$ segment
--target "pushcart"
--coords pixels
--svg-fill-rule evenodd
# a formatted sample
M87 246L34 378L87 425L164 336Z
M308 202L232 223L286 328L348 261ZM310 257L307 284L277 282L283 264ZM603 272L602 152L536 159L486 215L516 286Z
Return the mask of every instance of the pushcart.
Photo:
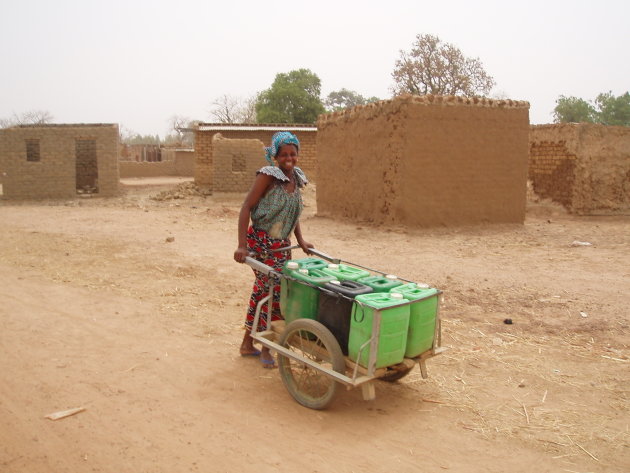
M258 302L255 313L251 333L253 339L277 353L277 360L280 376L288 392L299 404L312 409L325 409L332 403L340 387L344 386L348 389L361 386L363 399L367 401L375 399L375 380L393 382L405 377L418 363L422 378L428 378L426 361L446 350L441 344L441 325L439 313L439 296L432 347L414 358L404 358L402 362L389 366L376 368L376 364L381 323L381 310L375 309L372 321L372 337L361 346L359 354L364 350L368 350L367 366L363 366L344 355L338 341L328 328L318 321L310 318L299 318L286 324L284 320L274 321L267 325L266 330L259 330L260 315L263 307L267 303L267 313L270 313L274 287L289 276L249 256L244 261L252 268L268 276L268 295ZM325 253L315 249L310 249L310 253L331 263L349 265L385 275L385 273L358 264L332 257ZM288 251L300 246L292 246L274 251ZM412 304L412 301L403 301L400 305Z

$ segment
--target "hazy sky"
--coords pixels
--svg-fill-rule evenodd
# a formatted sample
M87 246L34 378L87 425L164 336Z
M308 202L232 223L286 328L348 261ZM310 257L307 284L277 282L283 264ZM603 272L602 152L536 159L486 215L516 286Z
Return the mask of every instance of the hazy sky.
M306 67L318 75L322 83L322 99L331 91L347 88L367 97L391 98L392 72L401 50L409 50L417 34L432 34L459 47L466 56L479 58L496 83L492 94L530 102L530 123L550 123L558 95L575 96L589 100L610 89L616 96L630 90L630 2L624 0L579 1L533 0L526 1L492 0L427 2L420 0L336 0L288 1L106 0L0 0L0 119L35 109L51 112L55 123L116 123L137 133L166 135L169 118L175 114L211 122L211 102L223 94L245 98L270 87L276 74Z

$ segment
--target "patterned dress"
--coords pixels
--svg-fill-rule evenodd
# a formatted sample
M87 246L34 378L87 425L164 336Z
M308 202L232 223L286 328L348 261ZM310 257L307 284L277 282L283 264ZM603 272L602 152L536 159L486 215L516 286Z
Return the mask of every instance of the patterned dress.
M277 180L251 211L252 225L248 228L247 239L247 247L254 258L279 272L291 255L290 251L279 252L274 250L292 245L289 236L296 226L303 207L300 189L308 183L306 176L298 167L294 168L296 187L293 192L287 192L283 183L290 181L279 168L272 166L265 166L257 172L272 176ZM268 295L269 277L255 270L255 280L249 303L245 324L247 328L251 330L256 308L259 301ZM273 288L272 308L271 321L282 319L279 302L280 298L280 288L278 281L274 281ZM267 329L268 304L265 304L261 312L257 329L259 331Z

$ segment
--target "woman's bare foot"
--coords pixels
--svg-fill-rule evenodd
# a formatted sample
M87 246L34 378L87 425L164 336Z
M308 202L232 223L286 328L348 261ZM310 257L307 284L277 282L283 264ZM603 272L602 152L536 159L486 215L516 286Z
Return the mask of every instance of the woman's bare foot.
M263 368L268 369L272 369L277 367L274 358L267 347L263 347L260 356L260 358Z
M261 351L255 348L253 344L253 339L251 336L249 331L247 330L245 333L242 343L240 347L240 356L249 356L256 357L261 355Z

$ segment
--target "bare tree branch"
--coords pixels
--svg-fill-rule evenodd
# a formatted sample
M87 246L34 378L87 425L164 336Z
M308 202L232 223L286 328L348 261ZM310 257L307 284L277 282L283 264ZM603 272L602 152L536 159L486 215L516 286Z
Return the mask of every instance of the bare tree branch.
M437 36L427 35L418 35L410 52L401 51L400 59L396 61L395 69L392 75L395 83L391 90L395 96L405 93L421 95L429 94L442 95L458 95L471 96L489 93L495 83L493 78L487 74L478 58L468 58L454 45L442 42Z

